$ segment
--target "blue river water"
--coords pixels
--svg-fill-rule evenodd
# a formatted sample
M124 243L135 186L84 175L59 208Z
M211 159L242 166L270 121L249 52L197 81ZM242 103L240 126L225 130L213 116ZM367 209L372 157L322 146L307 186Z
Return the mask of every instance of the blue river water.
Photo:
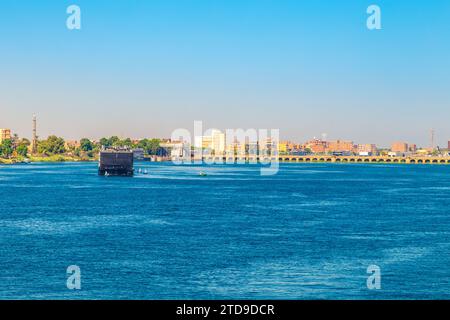
M74 163L46 164L36 163L27 165L0 166L0 299L411 299L450 299L450 166L361 164L282 164L279 173L273 176L261 176L258 165L177 166L169 163L137 163L136 167L149 172L131 178L97 177L95 163ZM368 265L378 265L381 271L381 290L369 290L366 284ZM66 269L71 264L81 268L81 290L68 290ZM200 171L207 172L207 177L198 175Z

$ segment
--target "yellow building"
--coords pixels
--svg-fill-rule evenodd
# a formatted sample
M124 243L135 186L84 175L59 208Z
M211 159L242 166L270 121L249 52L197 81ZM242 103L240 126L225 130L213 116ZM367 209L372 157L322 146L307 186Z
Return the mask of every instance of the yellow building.
M286 154L288 151L289 142L288 142L283 141L278 144L278 152L281 154Z
M0 129L0 143L1 143L5 140L11 139L11 130L9 129Z
M213 148L213 140L211 136L203 136L202 139L202 148L204 149L208 149L212 150Z
M423 156L426 155L430 154L430 151L426 149L420 149L416 151L416 154L419 155Z

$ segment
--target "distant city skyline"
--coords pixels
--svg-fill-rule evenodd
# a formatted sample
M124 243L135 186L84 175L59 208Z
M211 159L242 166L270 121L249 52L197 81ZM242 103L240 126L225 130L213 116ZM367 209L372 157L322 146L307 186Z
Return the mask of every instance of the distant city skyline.
M373 142L369 143L355 140L350 138L348 139L335 138L329 139L328 134L324 133L319 137L314 136L299 138L287 139L280 137L279 141L285 143L285 142L298 143L307 143L312 141L352 143L353 146L361 146L370 148L374 147L381 148L390 148L394 145L398 144L402 145L406 145L406 149L412 145L416 148L429 148L434 149L438 147L442 149L450 149L450 138L441 145L436 144L436 133L434 129L430 129L428 144L418 145L414 141L404 140L393 140L387 145L383 145ZM142 136L138 137L115 134L91 137L93 136L82 136L70 138L54 133L38 136L36 130L36 126L37 120L36 115L33 115L32 122L32 135L30 139L28 136L19 136L19 138L26 138L33 142L34 147L38 142L34 143L35 139L43 140L52 134L63 138L68 141L79 141L85 138L89 139L93 141L98 141L102 138L109 138L113 136L116 136L121 139L130 139L134 141L151 138L166 139L170 139L172 135L164 136ZM206 128L203 132L203 136L195 136L194 140L200 138L204 138L208 136L221 135L225 141L226 131L231 130L235 135L235 131L242 128L233 129L229 128L223 130L215 128ZM7 130L8 134L11 135L19 134L9 128L0 128L0 133L3 130ZM269 136L268 137L270 140L270 132L268 132Z
M422 0L407 3L388 1L297 1L291 0L269 1L246 0L236 1L179 0L131 1L40 1L27 3L27 11L19 1L5 0L0 3L0 36L2 40L0 88L0 128L8 128L23 137L32 138L32 114L38 117L38 135L43 138L53 134L72 140L116 135L129 138L169 137L176 128L192 129L194 120L202 120L206 128L253 128L280 129L281 140L306 141L326 133L328 140L351 140L357 143L373 143L387 148L395 141L403 141L427 148L430 143L430 130L435 129L435 145L446 147L450 136L449 116L450 104L450 30L448 26L450 15L450 2L443 0L429 2ZM65 24L67 6L74 3L81 7L83 29L69 31ZM367 30L366 25L366 8L374 3L380 6L382 13L382 30Z

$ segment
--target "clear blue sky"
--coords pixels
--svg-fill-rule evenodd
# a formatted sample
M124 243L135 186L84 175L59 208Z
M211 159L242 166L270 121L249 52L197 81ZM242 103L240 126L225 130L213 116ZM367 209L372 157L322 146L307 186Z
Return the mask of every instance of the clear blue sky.
M147 136L169 137L173 129L181 127L192 129L194 120L203 120L206 127L227 128L279 128L283 138L302 141L327 132L329 139L351 139L359 143L375 143L388 146L392 140L403 140L427 146L430 127L434 127L440 146L450 139L450 0L414 1L386 0L382 1L288 0L103 0L56 1L52 0L1 0L0 8L0 127L9 127L22 136L31 136L31 115L38 114L40 135L57 134L73 140L85 136L95 138L115 134L137 138ZM66 7L71 4L80 5L82 12L82 31L69 31L66 27ZM366 9L371 4L380 5L382 12L382 30L372 32L366 28Z

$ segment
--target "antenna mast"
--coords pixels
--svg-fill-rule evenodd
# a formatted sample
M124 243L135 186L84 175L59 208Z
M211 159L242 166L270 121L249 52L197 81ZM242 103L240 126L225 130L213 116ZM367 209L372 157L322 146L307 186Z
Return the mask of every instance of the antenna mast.
M434 151L434 145L435 133L434 129L431 129L430 136L431 147L431 151Z

